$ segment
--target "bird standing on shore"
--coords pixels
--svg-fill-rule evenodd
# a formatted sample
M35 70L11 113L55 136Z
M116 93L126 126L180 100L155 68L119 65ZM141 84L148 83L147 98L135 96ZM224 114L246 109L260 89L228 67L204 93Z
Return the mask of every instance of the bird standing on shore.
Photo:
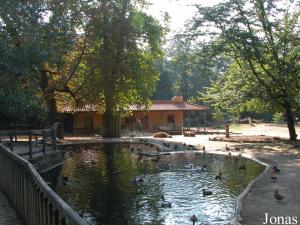
M227 143L225 147L226 151L230 151L230 149L227 145Z
M238 151L242 150L237 146L235 146L235 150Z
M276 173L279 173L280 171L280 170L277 166L273 166L272 170Z
M272 179L270 180L276 181L277 179L277 177L273 169L271 172L270 178Z
M279 201L283 200L284 198L284 196L280 195L278 191L279 190L275 190L274 198Z

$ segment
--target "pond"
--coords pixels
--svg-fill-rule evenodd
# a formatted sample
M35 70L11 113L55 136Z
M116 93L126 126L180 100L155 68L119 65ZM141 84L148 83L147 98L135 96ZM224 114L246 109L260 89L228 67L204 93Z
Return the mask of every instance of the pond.
M250 182L264 170L264 166L254 161L243 158L209 154L195 154L194 152L176 153L159 157L142 157L131 151L129 144L107 144L77 146L65 153L63 166L50 172L43 174L43 178L52 185L53 189L75 210L81 215L88 224L99 225L151 225L184 225L193 224L190 220L192 215L196 215L198 219L197 224L203 223L221 225L228 224L235 211L235 202L237 197L247 186ZM162 196L171 204L171 208L162 206ZM204 196L202 189L211 191L212 195ZM215 179L220 171L223 179ZM139 182L133 182L134 179L143 181ZM193 169L187 168L193 164Z

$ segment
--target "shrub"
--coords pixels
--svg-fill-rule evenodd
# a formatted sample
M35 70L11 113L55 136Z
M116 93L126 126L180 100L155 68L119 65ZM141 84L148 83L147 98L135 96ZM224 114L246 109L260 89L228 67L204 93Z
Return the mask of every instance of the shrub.
M283 122L284 116L285 115L281 112L279 113L275 113L272 118L274 122L274 123L278 124Z

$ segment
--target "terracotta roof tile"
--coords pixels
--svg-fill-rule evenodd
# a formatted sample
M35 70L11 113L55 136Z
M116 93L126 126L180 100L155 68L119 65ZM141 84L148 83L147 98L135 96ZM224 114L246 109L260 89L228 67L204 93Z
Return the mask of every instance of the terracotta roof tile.
M166 101L160 100L155 100L157 101L152 101L152 105L150 105L148 109L143 105L141 106L137 104L133 104L129 107L131 111L199 111L208 110L208 107L206 106L196 104L188 103L183 101L179 101L165 100ZM71 107L66 107L61 111L66 112L96 112L97 110L97 105L88 104L80 107L75 108Z
M198 111L207 110L208 108L207 106L199 105L185 102L163 101L153 101L151 106L146 110L149 111ZM145 110L145 106L140 106L136 104L134 104L130 106L130 110L135 111L143 111Z

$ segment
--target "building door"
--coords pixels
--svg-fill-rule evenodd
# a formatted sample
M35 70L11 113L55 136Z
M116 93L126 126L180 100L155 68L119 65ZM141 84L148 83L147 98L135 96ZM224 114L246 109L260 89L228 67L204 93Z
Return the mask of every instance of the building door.
M175 130L175 119L174 115L168 115L167 118L167 126L173 130Z
M85 115L84 124L84 128L86 133L90 133L89 134L94 132L93 120L93 116L91 115L87 115L86 117Z
M68 133L69 133L73 132L74 128L74 118L73 114L69 113L67 113L63 116L65 116L64 119L64 130Z

